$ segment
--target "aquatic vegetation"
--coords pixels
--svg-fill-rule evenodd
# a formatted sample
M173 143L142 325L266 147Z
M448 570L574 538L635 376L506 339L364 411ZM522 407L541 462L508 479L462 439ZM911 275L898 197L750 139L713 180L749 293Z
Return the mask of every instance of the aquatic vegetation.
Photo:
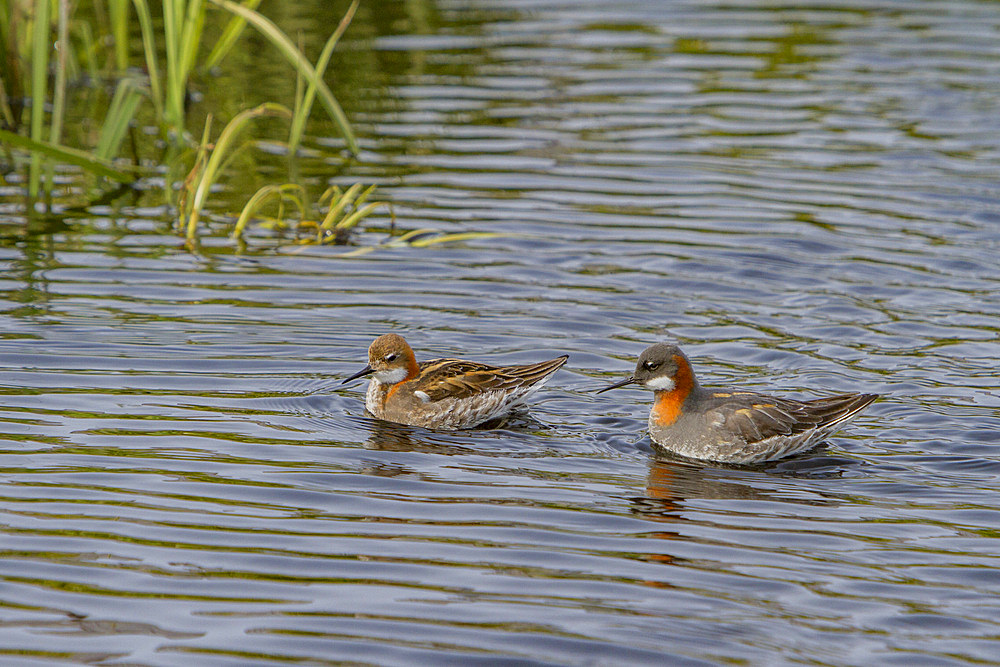
M310 202L305 188L293 183L279 185L267 185L259 189L244 206L233 228L232 237L242 244L244 232L252 220L257 219L261 225L274 229L293 229L298 236L297 243L302 246L310 246L331 244L342 245L350 243L352 230L379 207L391 208L387 202L366 202L377 187L372 185L363 190L360 183L343 190L338 186L331 187L314 203ZM395 216L389 237L377 244L358 247L340 254L340 257L355 257L365 255L377 250L407 247L422 248L444 243L455 243L470 240L514 236L510 234L487 232L465 232L444 234L432 228L422 228L395 234ZM287 206L293 206L298 214L298 220L290 222L284 211ZM278 209L275 216L266 216L261 213L266 207L276 203ZM324 214L321 208L327 206Z
M268 185L261 188L253 195L241 211L232 233L234 239L241 240L244 230L252 219L259 216L261 210L270 203L277 202L279 209L276 217L267 219L267 224L273 228L288 228L284 212L285 204L294 204L300 215L295 228L302 236L298 242L305 244L347 243L351 231L364 219L370 215L380 206L389 206L384 202L364 203L377 186L371 185L358 196L362 184L355 184L343 192L339 186L330 187L314 205L309 202L307 192L302 186L290 183L279 185ZM325 214L320 213L322 205L328 205ZM312 220L313 213L318 218L322 214L322 221Z
M238 143L238 138L251 121L268 115L288 120L287 156L293 160L314 104L317 100L353 155L358 149L352 127L323 77L336 45L355 15L359 2L354 0L325 44L314 64L273 21L256 11L261 0L163 0L159 28L147 0L101 0L87 11L73 3L49 0L0 0L0 119L0 139L13 170L26 170L26 211L33 211L41 199L45 209L52 209L54 164L77 166L91 177L85 196L93 202L111 187L149 177L141 187L144 192L158 182L164 203L177 207L179 227L190 242L195 238L213 186L218 183L234 156L253 142ZM231 53L248 27L257 32L296 73L298 86L288 105L272 101L235 113L214 142L210 141L213 118L224 118L224 111L204 109L204 128L197 140L189 126L198 116L190 111L192 77L205 76ZM108 104L96 106L91 125L99 131L65 137L68 83L83 80L85 72L93 88L111 90ZM329 196L332 211L317 225L320 236L352 227L377 207L376 203L358 209L372 188L358 196L358 189ZM205 39L209 12L226 12L230 17L217 37ZM245 210L258 209L272 193L292 193L295 187L275 186L247 203ZM141 53L130 54L128 39L133 16L142 42ZM134 55L141 56L142 71L135 69ZM250 216L244 216L236 225L241 231Z
M197 158L194 166L182 185L179 208L179 222L181 227L186 229L186 237L190 241L196 237L197 225L210 190L224 168L226 161L242 148L233 144L248 123L257 118L265 116L291 116L291 112L280 104L266 103L255 108L241 112L227 124L214 144L210 147L207 139L210 131L211 121L207 122Z
M399 236L392 236L377 245L360 247L341 254L340 257L354 257L364 255L380 249L398 248L407 246L421 248L444 243L455 243L470 240L516 236L512 234L508 234L492 232L465 232L444 234L437 230L430 228L420 228L422 229L411 230Z
M246 7L237 4L229 0L210 0L244 19L260 31L295 68L299 76L307 81L308 87L303 95L297 97L288 144L290 152L294 153L299 144L306 119L317 95L344 138L350 151L357 154L358 146L349 122L340 106L322 77L336 44L346 30L358 7L358 0L354 0L335 31L327 41L315 67L309 61L284 33L270 20Z

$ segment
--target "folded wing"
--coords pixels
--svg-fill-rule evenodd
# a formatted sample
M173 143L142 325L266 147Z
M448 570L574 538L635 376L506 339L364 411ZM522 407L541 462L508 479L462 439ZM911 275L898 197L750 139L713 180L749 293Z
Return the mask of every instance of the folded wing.
M878 397L873 394L845 394L807 401L797 401L747 393L749 394L732 394L730 398L716 408L717 417L732 432L738 434L749 444L777 436L792 436L814 430L821 430L831 433L855 416Z
M497 367L481 363L454 359L440 359L427 362L422 367L420 390L427 395L429 401L467 398L480 394L493 391L510 392L522 387L528 388L542 381L565 363L568 357L564 356L558 358L534 364L519 366Z

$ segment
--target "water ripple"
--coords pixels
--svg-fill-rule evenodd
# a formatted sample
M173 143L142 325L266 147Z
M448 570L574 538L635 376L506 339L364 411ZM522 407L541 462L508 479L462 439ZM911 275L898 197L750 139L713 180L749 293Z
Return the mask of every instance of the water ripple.
M381 248L348 260L342 247L293 247L272 230L251 229L247 255L236 255L220 224L195 256L165 232L165 212L146 205L95 208L52 236L23 234L12 192L1 191L0 438L3 606L1 654L23 660L137 663L416 662L710 664L725 662L992 662L997 657L998 417L998 158L996 13L975 2L777 6L726 3L503 2L437 2L421 17L388 3L345 48L380 60L379 76L336 84L366 148L347 176L334 176L328 160L305 156L299 173L316 183L377 181L399 228L494 232L500 236L424 247ZM595 397L591 390L628 373L645 345L669 337L685 345L703 382L808 396L859 389L885 396L821 449L789 460L750 467L704 465L654 454L645 431L650 395L632 388ZM381 423L363 413L363 383L339 384L364 365L370 339L389 330L405 334L421 358L457 356L514 364L567 353L571 359L524 415L493 429L448 433ZM370 246L387 237L391 220L376 217L356 243ZM261 62L264 86L281 87L287 74ZM323 156L330 142L319 124L307 143ZM237 188L217 193L220 202L247 198Z

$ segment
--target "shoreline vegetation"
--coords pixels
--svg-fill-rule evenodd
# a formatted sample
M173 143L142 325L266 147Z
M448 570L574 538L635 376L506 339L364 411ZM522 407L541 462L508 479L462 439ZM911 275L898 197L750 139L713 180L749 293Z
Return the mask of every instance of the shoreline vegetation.
M160 191L160 203L170 211L177 231L193 249L197 244L210 194L239 154L255 148L255 141L243 139L251 125L275 118L287 126L287 137L276 149L288 157L288 173L291 181L307 120L318 105L340 135L345 162L359 152L350 122L323 78L335 48L357 12L358 0L353 1L313 62L274 22L256 10L262 0L166 0L152 6L145 0L95 0L88 14L70 0L0 0L0 130L1 158L9 182L24 184L24 215L50 214L61 205L82 208L136 191ZM238 242L251 220L263 220L272 227L294 226L299 243L347 243L352 229L386 202L370 201L376 186L329 187L315 199L301 183L291 182L262 185L246 202L232 226L232 235ZM209 78L249 33L256 33L297 78L292 99L264 102L226 117L222 109L203 109L204 123L192 113L192 78ZM89 142L66 132L69 95L89 86L104 86L111 92L109 102L91 105ZM79 170L84 186L77 183L69 202L59 183L68 165ZM142 43L141 56L130 52L129 38L136 26ZM297 223L287 224L284 213L291 206L298 214ZM209 37L206 25L222 27Z

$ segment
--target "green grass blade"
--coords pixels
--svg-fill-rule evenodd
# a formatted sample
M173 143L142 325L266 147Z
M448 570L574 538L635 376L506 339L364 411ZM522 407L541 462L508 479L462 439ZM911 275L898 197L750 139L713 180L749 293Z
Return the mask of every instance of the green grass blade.
M319 77L311 64L288 37L270 20L258 13L250 10L229 0L209 0L217 5L244 18L274 45L278 48L279 52L311 83L315 82L317 93L323 105L343 136L351 153L358 153L358 146L349 122L326 83Z
M235 15L229 22L204 63L203 69L209 70L217 65L228 53L232 48L238 39L246 25L245 19ZM254 11L260 4L262 0L244 0L241 4L248 9Z
M142 91L136 86L135 82L129 79L124 79L119 82L103 124L95 152L97 159L110 160L116 156L130 124L143 97Z
M101 77L96 60L96 55L98 48L94 39L90 24L86 22L76 21L70 25L75 37L75 40L80 43L77 52L82 59L81 65L85 67L87 74L91 80L98 81Z
M437 230L432 228L422 228L411 230L405 233L400 236L391 238L383 243L382 245L389 247L397 247L411 244L415 241L425 237L429 237L441 233Z
M210 190L221 170L221 166L229 151L230 146L238 135L248 123L257 118L264 116L281 116L290 117L291 113L286 107L273 103L266 103L249 110L243 111L231 120L223 130L214 146L199 180L192 203L190 216L187 223L187 237L189 241L194 240L198 220Z
M16 128L21 124L20 103L24 96L23 91L22 69L23 61L17 49L16 33L19 32L13 23L12 7L5 3L0 12L0 107L2 107L2 115L7 127Z
M68 48L58 48L56 52L55 73L53 84L53 97L49 128L49 144L60 145L64 118L66 99L67 68L69 65ZM68 0L56 0L58 12L56 19L57 30L56 37L58 45L68 45L69 5ZM47 193L51 192L53 182L54 166L50 161L45 168L45 180L47 184Z
M349 188L346 192L337 196L336 200L331 200L331 205L320 226L321 230L328 230L334 227L337 219L345 208L353 201L361 187L361 184L355 184Z
M378 186L374 184L365 189L361 194L356 200L353 205L355 210L363 205L368 199Z
M118 71L123 72L128 68L128 0L108 0L108 7L112 33L114 42L115 62Z
M400 236L391 239L382 245L386 247L399 247L405 245L413 247L427 247L435 244L477 239L499 238L514 235L500 233L482 232L464 232L448 234L443 234L432 228L423 228L412 230Z
M0 141L25 150L52 158L59 162L78 166L91 173L125 183L130 183L135 180L135 176L116 168L107 162L99 159L83 151L72 148L39 141L0 129Z
M277 198L281 201L290 201L296 204L299 210L301 219L305 219L306 211L305 199L306 193L302 186L295 184L285 184L281 185L268 185L261 188L254 194L243 208L232 233L232 238L240 238L251 217L272 199Z
M182 34L186 4L185 0L163 0L163 11L166 63L165 120L172 131L181 132L184 127L184 102L187 78L181 74L182 62Z
M510 235L500 233L482 232L465 232L461 233L445 234L429 237L412 240L409 244L414 247L427 247L435 244L456 242L468 240L481 239L499 238Z
M34 5L35 13L31 49L31 96L32 102L31 111L30 134L31 139L39 143L43 143L44 110L47 88L50 19L49 14L50 0L35 0ZM29 171L29 198L36 199L39 192L43 153L32 150Z
M333 33L327 41L315 66L316 79L311 79L301 104L297 106L292 122L289 138L289 151L292 155L297 151L305 125L312 108L316 93L315 80L322 80L335 46L350 24L355 14L359 4L359 0L354 0Z
M200 43L205 19L204 0L188 0L187 13L181 35L181 42L179 74L186 87L188 81L192 72Z
M324 192L319 198L318 203L321 205L329 199L331 201L335 201L342 196L342 192L339 186L334 185L328 188Z
M209 151L209 140L213 118L211 114L207 115L202 137L197 149L193 166L181 185L178 194L178 201L179 223L181 227L187 226L190 234L191 228L185 221L189 219L192 211L193 192L196 183L200 182L203 177ZM167 191L171 191L168 186Z
M150 96L154 108L154 112L158 124L162 125L164 121L163 94L159 77L153 24L149 7L146 0L133 0L133 4L139 22L147 71L149 79Z
M467 240L512 237L517 235L510 234L483 232L471 232L448 234L439 234L436 229L425 228L410 231L399 237L394 238L384 243L372 246L366 246L336 255L341 258L350 258L365 255L377 250L387 248L396 248L407 245L419 248L441 243L458 242Z
M347 230L352 228L358 224L363 219L368 216L377 208L386 204L383 202L375 202L359 208L350 215L345 218L336 225L336 230Z
M67 68L69 48L59 48L57 52L56 71L54 80L53 97L49 139L50 143L57 145L61 142L61 137L65 108ZM69 19L69 5L68 0L58 0L57 35L58 45L68 45Z
M295 129L297 124L304 126L305 119L308 117L308 111L305 110L305 90L306 86L301 72L297 69L295 69L296 76L294 97L293 116L289 135L288 150L289 156L293 156L297 153L299 144L299 139L292 143L292 139L295 134ZM304 47L301 34L299 36L299 48L300 52L304 52Z

